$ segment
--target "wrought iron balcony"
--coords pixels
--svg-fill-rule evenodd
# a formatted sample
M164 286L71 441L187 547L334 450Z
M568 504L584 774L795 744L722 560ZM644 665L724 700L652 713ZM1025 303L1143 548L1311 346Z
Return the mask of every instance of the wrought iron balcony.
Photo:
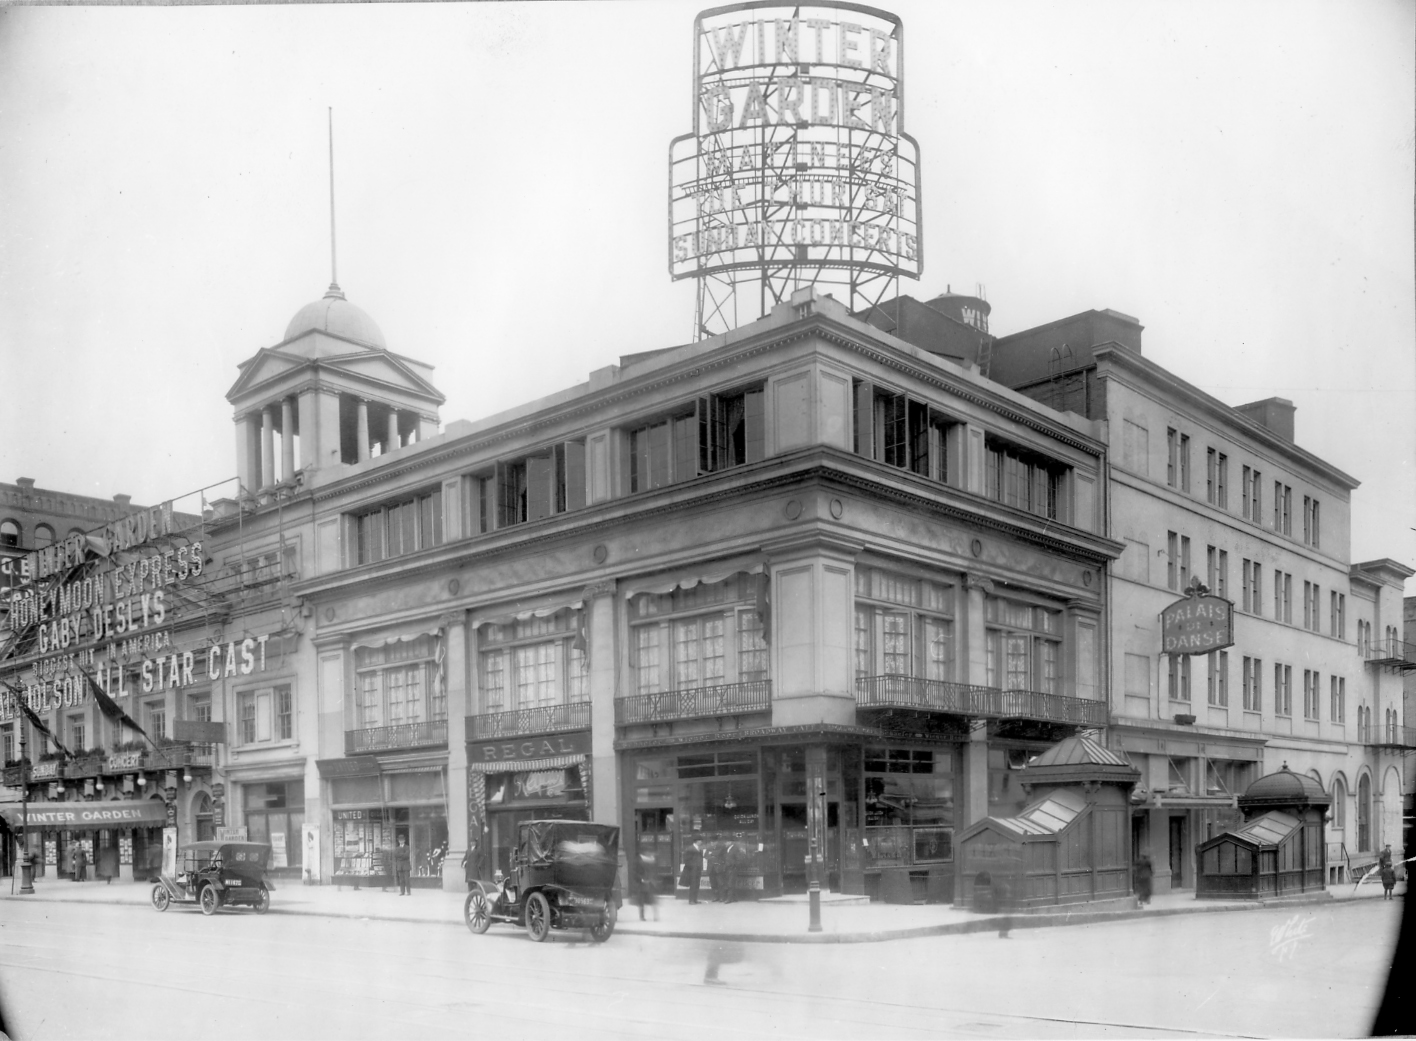
M1416 749L1416 727L1390 725L1386 726L1371 725L1373 726L1359 728L1359 739L1362 744L1372 747L1405 750Z
M62 774L63 778L77 779L101 776L104 772L105 755L93 755L73 758L63 769Z
M615 699L616 725L623 725L739 715L770 710L771 698L771 680L749 682L636 695Z
M947 713L976 718L1041 720L1090 727L1106 726L1108 719L1107 705L1104 701L1022 690L1010 690L901 676L860 677L856 684L858 708L900 708Z
M1380 668L1387 668L1400 673L1416 671L1416 646L1394 638L1372 641L1366 646L1364 657L1367 664Z
M591 724L591 706L589 700L564 704L542 706L467 716L465 722L466 741L524 735L588 729Z
M345 755L386 750L410 749L424 747L447 747L448 724L446 720L424 722L359 729L345 732Z

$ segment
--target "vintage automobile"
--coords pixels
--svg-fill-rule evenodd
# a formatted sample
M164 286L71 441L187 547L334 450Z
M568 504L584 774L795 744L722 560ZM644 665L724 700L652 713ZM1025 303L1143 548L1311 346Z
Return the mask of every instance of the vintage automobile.
M464 920L473 933L484 934L494 920L523 925L532 941L543 942L552 929L587 929L595 942L605 942L613 932L621 899L616 880L619 834L618 827L577 821L557 820L533 820L520 824L517 849L513 853L510 874L495 881L474 881L464 905Z
M161 875L152 892L152 904L159 911L165 911L173 903L198 903L204 915L212 915L222 906L250 906L259 914L264 914L270 907L269 891L274 887L264 877L271 846L261 843L208 841L192 843L178 852L178 872L175 876Z

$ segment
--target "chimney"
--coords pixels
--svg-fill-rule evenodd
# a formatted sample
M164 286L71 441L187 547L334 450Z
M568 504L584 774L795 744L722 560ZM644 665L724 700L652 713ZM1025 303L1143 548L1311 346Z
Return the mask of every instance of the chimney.
M1291 443L1294 443L1294 416L1296 409L1290 400L1274 397L1236 406L1235 410Z
M24 477L17 478L17 484L23 492L30 493L34 490L35 479Z
M131 495L121 493L113 495L113 499L121 508L128 508L131 503Z

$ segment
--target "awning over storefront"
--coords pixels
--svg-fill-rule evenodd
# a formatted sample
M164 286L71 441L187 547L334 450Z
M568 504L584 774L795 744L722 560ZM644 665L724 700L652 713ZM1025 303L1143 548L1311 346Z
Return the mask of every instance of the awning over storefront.
M642 593L661 594L671 592L677 588L691 589L700 584L714 584L739 573L760 574L765 571L765 564L760 555L755 554L695 566L644 578L627 580L620 583L620 593L626 600Z
M441 622L426 622L422 624L415 624L407 628L372 630L356 635L351 642L351 648L371 648L382 647L388 644L409 642L427 636L438 636L441 632Z
M126 802L80 803L57 805L51 804L30 804L28 808L28 827L30 831L89 830L158 826L166 823L167 815L165 804L157 799ZM18 830L22 827L24 815L20 806L15 804L0 805L0 813L12 829Z

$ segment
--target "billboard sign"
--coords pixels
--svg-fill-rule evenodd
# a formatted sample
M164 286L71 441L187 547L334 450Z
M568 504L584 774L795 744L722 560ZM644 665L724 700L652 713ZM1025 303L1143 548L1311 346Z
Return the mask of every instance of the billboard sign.
M922 268L917 144L904 132L903 27L896 15L851 3L787 5L756 1L701 12L694 25L694 131L673 140L670 153L670 273L676 279L755 269L765 274L788 266L803 281L830 281L833 269L917 278Z
M1233 645L1233 603L1220 597L1209 595L1203 585L1192 583L1185 598L1169 605L1161 613L1163 653L1174 655L1206 654Z

